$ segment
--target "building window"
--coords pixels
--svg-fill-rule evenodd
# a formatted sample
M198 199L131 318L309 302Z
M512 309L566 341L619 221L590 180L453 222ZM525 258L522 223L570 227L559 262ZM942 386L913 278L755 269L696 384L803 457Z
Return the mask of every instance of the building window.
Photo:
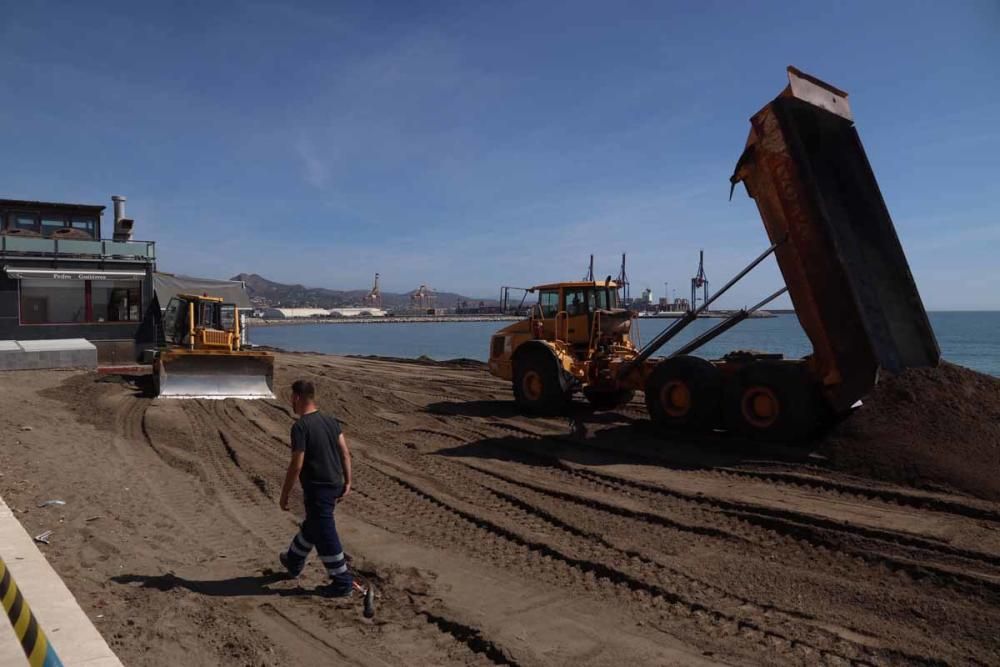
M10 215L9 228L14 229L19 229L29 231L37 231L37 227L38 219L37 214L31 213L14 213Z
M141 318L141 281L87 281L90 289L92 308L92 322L138 322Z
M56 217L47 216L43 216L41 220L41 231L44 236L49 236L58 229L64 228L66 225L65 219Z
M38 324L81 323L87 320L86 282L82 281L49 279L21 279L20 284L20 312L22 324Z
M20 280L20 324L53 324L139 322L142 316L141 303L142 281L94 281L26 278Z
M73 217L71 221L71 227L86 233L92 238L96 238L97 234L97 224L95 219L91 218L77 217Z

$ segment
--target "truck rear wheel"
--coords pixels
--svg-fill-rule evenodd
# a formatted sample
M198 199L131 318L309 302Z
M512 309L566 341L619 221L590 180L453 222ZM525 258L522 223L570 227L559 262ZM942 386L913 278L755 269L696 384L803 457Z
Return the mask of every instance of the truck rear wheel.
M824 423L818 393L800 364L775 361L761 360L749 364L738 372L727 384L724 400L725 425L732 431L757 439L787 442L807 438L821 428Z
M521 408L534 413L545 414L555 413L563 409L570 402L571 394L563 389L559 377L559 369L553 356L544 349L528 350L513 359L513 392L517 403Z
M613 410L622 406L631 401L635 394L634 390L599 390L587 388L583 390L584 395L593 408L598 411L602 411Z
M722 376L718 368L707 360L690 356L680 356L666 359L658 364L646 382L645 397L648 411L654 423L669 430L694 431L706 431L715 427L719 419L722 390Z

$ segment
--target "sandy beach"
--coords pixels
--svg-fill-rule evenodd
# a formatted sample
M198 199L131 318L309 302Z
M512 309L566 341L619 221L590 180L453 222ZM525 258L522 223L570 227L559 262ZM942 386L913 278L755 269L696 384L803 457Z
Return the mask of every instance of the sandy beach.
M419 362L278 353L276 382L282 393L299 376L316 382L322 407L340 418L355 455L355 490L337 509L338 525L355 570L379 590L377 617L362 619L360 600L333 601L314 594L324 577L314 558L298 582L276 574L277 556L294 533L302 510L298 496L289 514L277 507L293 418L284 401L157 401L142 395L142 379L58 371L11 372L0 386L0 492L29 532L53 531L46 555L123 662L130 665L509 664L519 665L722 664L995 664L1000 661L1000 507L980 481L963 489L923 477L887 481L835 471L827 445L782 448L715 436L694 441L667 439L652 430L639 399L619 412L593 413L580 401L571 419L522 417L514 409L507 384L490 377L479 363ZM37 507L48 498L66 500L65 506Z

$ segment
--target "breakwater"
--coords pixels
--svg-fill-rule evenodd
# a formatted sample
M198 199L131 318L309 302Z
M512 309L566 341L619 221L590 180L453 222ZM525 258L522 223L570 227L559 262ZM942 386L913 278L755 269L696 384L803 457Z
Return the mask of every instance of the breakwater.
M400 316L366 317L318 318L303 318L273 319L251 318L248 323L249 327L272 326L306 325L325 324L394 324L466 322L493 322L518 321L524 317L510 315L446 315L442 316Z
M489 315L454 315L422 316L418 315L404 316L363 317L359 316L345 317L314 318L310 317L279 319L251 318L248 323L250 327L326 324L377 324L475 322L494 322L517 321L525 318L524 316L491 314ZM663 312L655 314L640 315L639 319L675 319L683 316L685 312ZM707 311L699 314L699 318L725 318L737 312L730 310L724 311ZM771 318L774 314L764 311L751 312L750 318Z

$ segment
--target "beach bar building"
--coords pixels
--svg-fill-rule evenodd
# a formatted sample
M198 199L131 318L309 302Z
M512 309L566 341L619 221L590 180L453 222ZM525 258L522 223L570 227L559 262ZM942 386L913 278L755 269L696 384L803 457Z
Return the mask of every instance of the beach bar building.
M12 349L57 349L56 341L85 339L96 349L97 359L106 364L133 363L137 355L136 338L146 310L153 298L153 274L155 270L155 243L132 240L133 221L124 217L124 197L114 197L114 227L106 239L102 231L104 206L0 199L0 341Z

